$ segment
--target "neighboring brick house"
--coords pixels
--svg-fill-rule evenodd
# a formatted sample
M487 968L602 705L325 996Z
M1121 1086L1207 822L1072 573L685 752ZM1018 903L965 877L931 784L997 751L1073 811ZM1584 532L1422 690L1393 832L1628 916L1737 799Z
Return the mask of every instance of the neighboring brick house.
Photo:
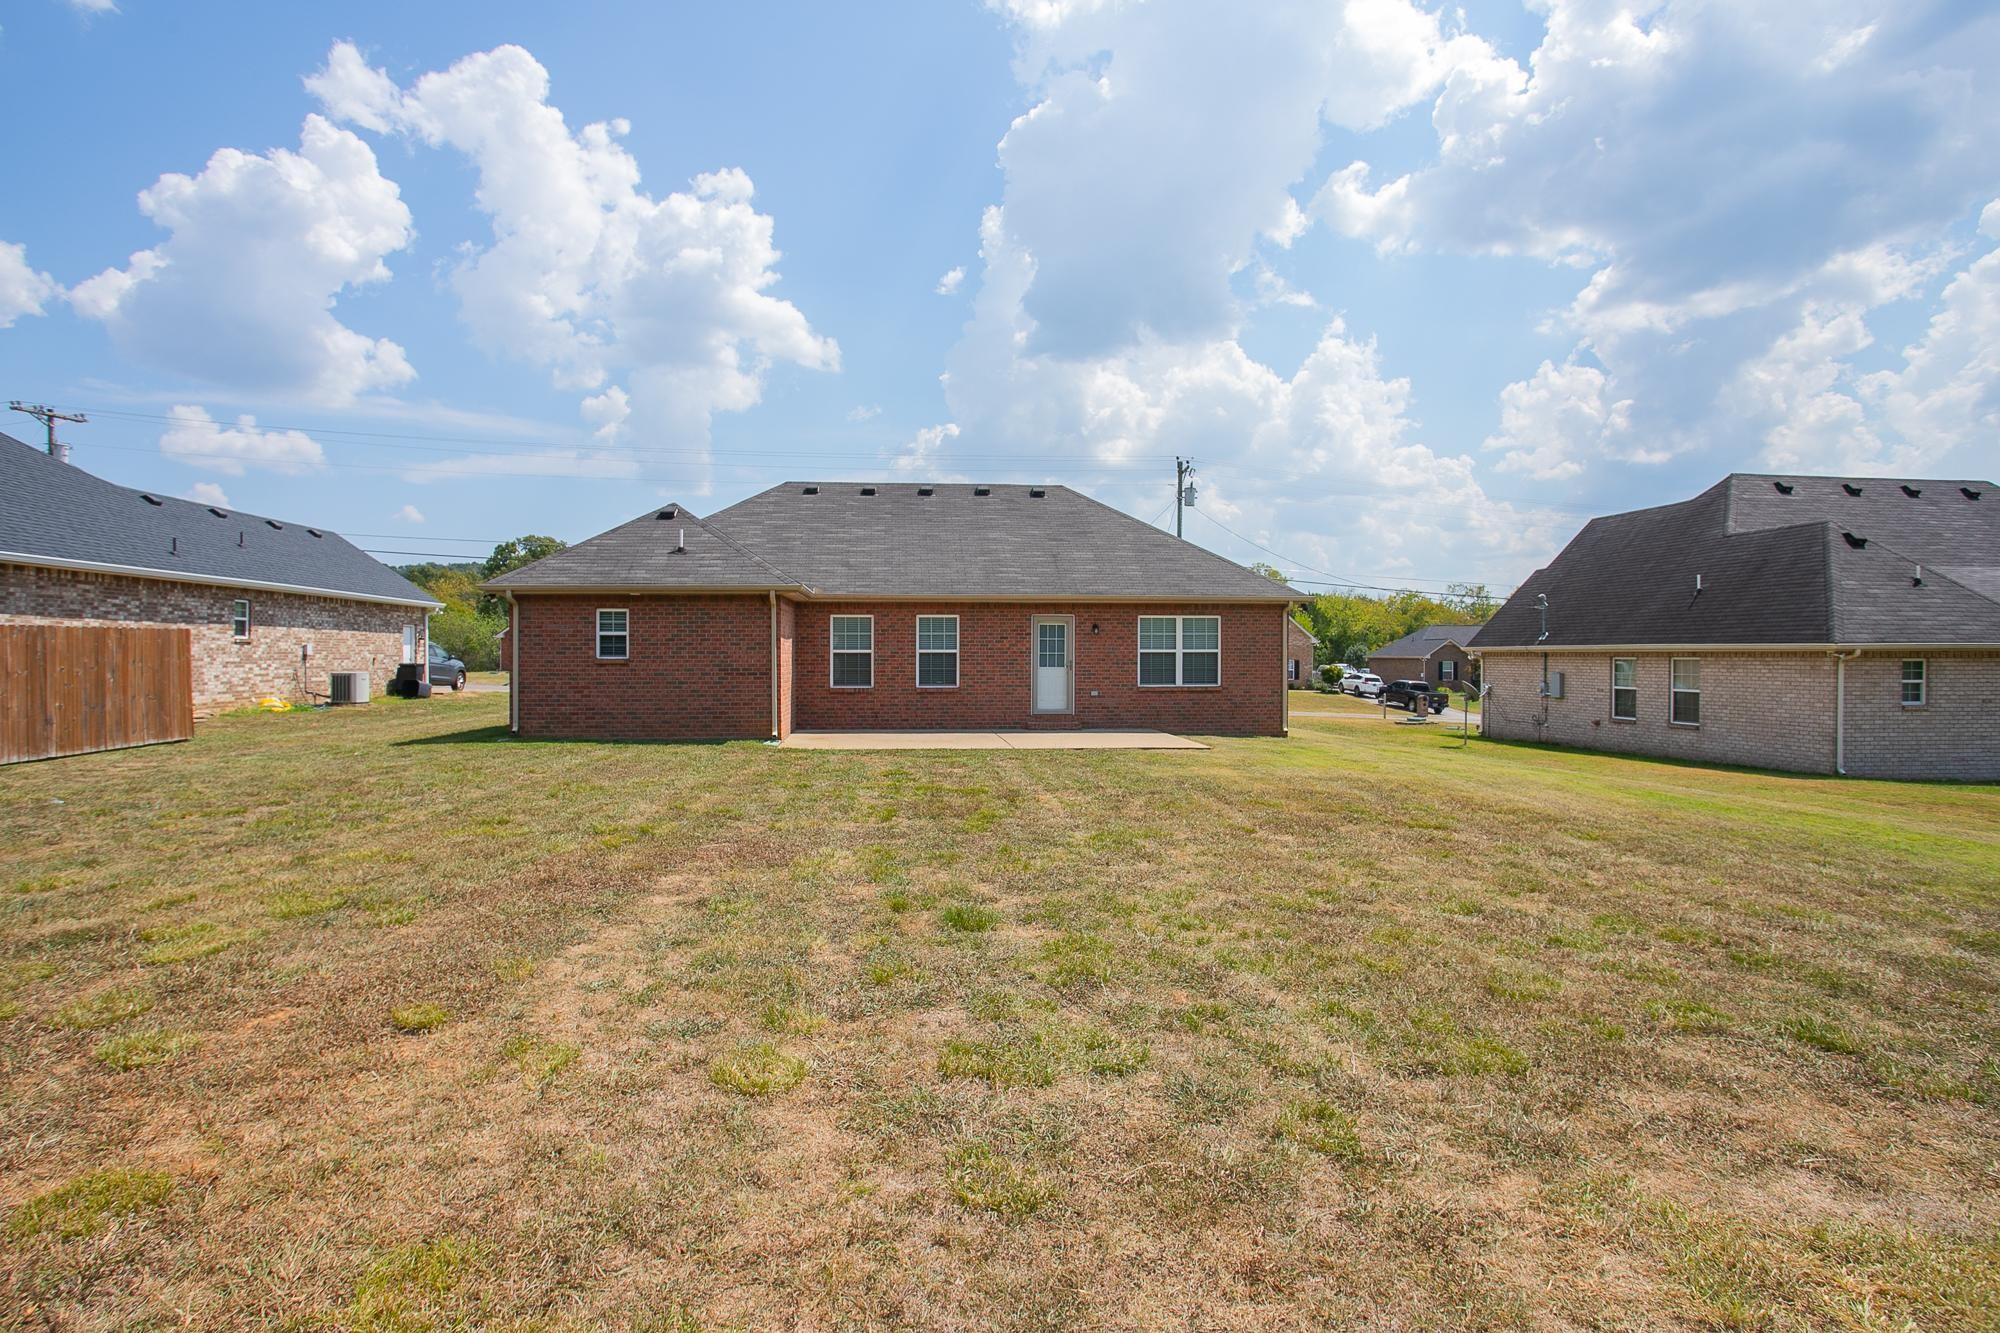
M1433 684L1459 688L1472 678L1471 659L1466 647L1481 626L1475 625L1436 625L1423 628L1383 646L1369 655L1367 667L1385 681L1421 679Z
M1471 642L1484 672L1484 734L1699 761L1882 778L2000 781L2000 492L1987 482L1733 474L1690 501L1592 520L1548 567L1535 573Z
M191 685L196 716L271 696L292 700L324 699L332 671L367 671L379 696L400 662L426 660L426 616L440 604L387 567L329 531L116 486L9 436L0 435L0 622L185 626L191 630Z
M1210 734L1284 735L1293 590L1062 487L787 482L704 518L671 504L488 583L511 602L512 727L522 736L651 739L782 738L797 730L1153 727Z
M1295 619L1288 617L1286 632L1286 677L1288 685L1296 690L1312 688L1317 639Z

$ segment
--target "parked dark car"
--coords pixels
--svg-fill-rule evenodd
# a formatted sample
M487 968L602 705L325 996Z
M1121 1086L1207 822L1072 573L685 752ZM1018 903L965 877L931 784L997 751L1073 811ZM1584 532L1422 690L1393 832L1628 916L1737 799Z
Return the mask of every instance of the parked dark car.
M1383 688L1382 696L1385 703L1404 707L1415 713L1426 707L1433 714L1443 713L1449 698L1443 691L1435 690L1428 682L1421 680L1397 680L1390 683Z
M428 680L433 687L447 685L455 691L463 691L467 682L466 666L462 661L448 654L433 641L429 646Z

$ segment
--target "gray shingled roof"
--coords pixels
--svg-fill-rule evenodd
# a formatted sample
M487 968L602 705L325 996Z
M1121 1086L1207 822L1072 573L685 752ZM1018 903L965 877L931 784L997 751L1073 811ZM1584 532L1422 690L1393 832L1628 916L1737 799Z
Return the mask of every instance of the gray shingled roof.
M1435 625L1424 627L1372 651L1370 657L1392 657L1425 658L1448 642L1464 648L1481 626L1475 625Z
M1689 501L1593 519L1550 565L1531 576L1469 646L1476 649L1536 645L1539 631L1536 595L1549 598L1549 645L1904 644L2000 644L2000 492L1988 482L1734 474Z
M1304 600L1299 592L1061 486L827 482L787 482L697 521L685 514L665 522L649 514L497 579L488 586L503 590L577 588L796 589L821 597L970 598L1131 598L1286 601ZM685 526L687 551L671 553Z
M0 562L65 566L111 566L185 581L310 591L344 598L436 607L438 600L334 533L299 524L142 492L108 482L12 437L0 433Z

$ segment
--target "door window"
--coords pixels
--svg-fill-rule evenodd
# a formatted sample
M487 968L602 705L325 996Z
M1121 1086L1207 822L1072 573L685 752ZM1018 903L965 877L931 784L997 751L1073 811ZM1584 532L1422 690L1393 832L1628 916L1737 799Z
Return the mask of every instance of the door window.
M1038 664L1045 668L1062 668L1068 665L1066 648L1067 626L1059 623L1045 623L1038 626Z

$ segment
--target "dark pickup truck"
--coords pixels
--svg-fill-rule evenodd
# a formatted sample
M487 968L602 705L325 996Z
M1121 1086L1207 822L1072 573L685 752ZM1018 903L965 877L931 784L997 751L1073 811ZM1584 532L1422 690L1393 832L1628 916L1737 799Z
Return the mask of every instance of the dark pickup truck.
M1382 691L1383 703L1404 707L1414 713L1426 708L1433 714L1442 714L1448 703L1448 696L1442 691L1434 690L1428 682L1420 680L1399 680L1388 683Z

